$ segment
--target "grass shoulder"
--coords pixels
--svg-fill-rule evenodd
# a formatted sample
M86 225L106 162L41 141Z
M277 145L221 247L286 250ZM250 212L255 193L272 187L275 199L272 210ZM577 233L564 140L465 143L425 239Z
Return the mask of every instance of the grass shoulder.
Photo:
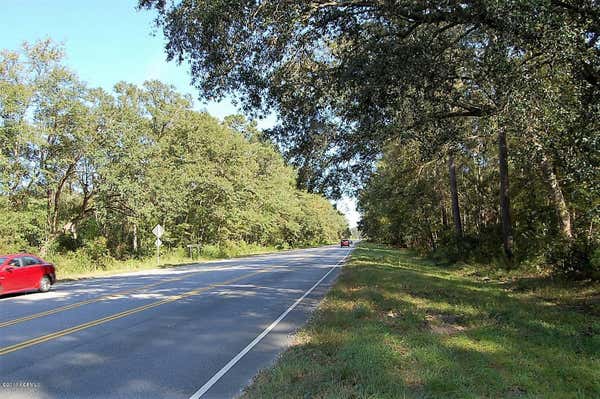
M282 252L306 248L318 247L327 243L310 246L300 246L292 248L285 248L269 247L247 244L235 247L229 247L225 249L214 246L206 246L197 257L191 258L183 248L166 251L161 254L160 265L154 255L137 259L119 260L108 257L93 260L84 254L74 252L66 254L58 254L47 258L57 266L58 280L65 281L96 277L161 268L173 268L193 264L219 260Z
M514 274L509 279L483 276L471 265L440 265L406 251L362 243L343 270L341 276L307 326L298 333L295 345L285 352L273 367L260 373L244 395L245 399L262 398L600 398L600 315L599 310L600 284L591 282L569 283L527 276L520 278Z

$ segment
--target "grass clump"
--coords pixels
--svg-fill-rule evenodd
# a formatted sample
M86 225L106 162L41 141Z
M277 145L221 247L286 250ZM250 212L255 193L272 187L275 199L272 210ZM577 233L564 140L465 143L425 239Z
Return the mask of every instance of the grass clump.
M599 283L590 282L567 282L529 277L518 278L514 273L511 278L483 277L470 265L441 265L414 255L410 252L362 244L354 253L351 260L311 321L298 335L297 344L284 353L274 367L261 373L244 394L244 398L559 398L600 398L600 340Z

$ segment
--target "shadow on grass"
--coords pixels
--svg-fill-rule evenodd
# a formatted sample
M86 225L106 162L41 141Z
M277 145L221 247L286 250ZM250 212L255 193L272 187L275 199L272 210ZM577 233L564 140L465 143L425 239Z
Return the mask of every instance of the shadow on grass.
M516 397L547 398L600 398L600 319L593 315L574 312L530 293L525 287L522 292L510 291L500 282L484 283L460 274L460 268L440 266L406 251L367 246L356 251L334 288L305 332L300 344L284 355L275 368L262 374L246 393L248 397L422 398ZM545 294L556 294L551 286ZM535 292L545 287L540 283Z

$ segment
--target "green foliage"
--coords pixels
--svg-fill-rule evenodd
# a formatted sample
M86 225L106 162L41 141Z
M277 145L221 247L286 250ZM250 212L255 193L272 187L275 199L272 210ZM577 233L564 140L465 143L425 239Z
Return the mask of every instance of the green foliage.
M300 166L301 185L316 190L326 190L349 175L330 172L354 166L359 174L364 167L359 161L376 157L388 139L406 135L414 127L430 119L459 120L472 117L485 119L499 115L510 122L516 113L538 112L549 131L573 130L570 134L590 128L591 117L597 110L600 77L598 18L600 14L595 0L573 1L522 0L513 2L488 0L474 2L397 0L393 2L368 1L344 1L316 2L310 0L232 1L209 0L201 2L184 1L138 0L139 8L157 11L156 23L165 31L167 58L189 62L195 84L206 97L216 97L235 92L245 106L258 112L276 108L281 124L270 133L279 138L291 161ZM577 101L562 100L573 96Z
M545 261L547 265L551 267L554 272L559 273L565 276L575 278L585 278L592 277L596 278L600 277L598 273L600 269L595 266L592 261L593 254L591 249L587 247L588 243L583 241L562 240L554 240L549 246L545 254ZM598 251L597 247L594 252Z
M360 194L359 207L364 211L361 223L362 234L374 241L413 248L423 253L431 252L434 257L451 261L466 260L510 266L503 257L501 243L501 228L499 212L496 204L498 193L493 184L497 175L495 164L497 153L489 137L474 136L456 151L458 193L463 231L463 236L457 235L452 222L451 194L447 167L443 152L432 156L424 155L422 145L414 140L389 145L377 169ZM523 153L526 142L514 138L510 143L516 154L511 160L511 166L515 170L510 191L512 202L512 216L515 223L515 259L524 265L533 265L542 272L551 272L572 278L585 278L598 275L594 270L590 258L599 245L599 238L595 228L597 208L590 208L588 203L565 191L571 209L585 209L587 213L581 213L571 219L571 238L565 237L561 228L560 217L546 173L535 168L529 153ZM571 180L567 186L582 187L586 182Z
M566 1L530 0L504 1L310 1L185 1L139 0L139 8L153 9L168 41L166 48L168 57L188 61L200 93L213 97L235 92L247 108L259 113L276 109L280 123L268 133L279 143L290 162L300 168L298 186L335 196L351 180L368 181L362 196L365 230L372 239L409 246L424 251L441 251L453 258L475 255L482 258L504 257L508 266L546 257L557 271L574 268L583 275L591 252L599 246L600 178L600 51L599 8L596 0ZM459 193L452 192L444 165L450 156L455 156L459 170ZM546 249L560 247L563 239L575 241L566 249Z
M44 236L45 210L44 202L34 198L30 198L25 203L13 204L6 196L0 196L0 249L7 252L15 252L30 249L41 244Z
M80 251L89 258L96 268L102 268L105 263L107 262L110 257L109 252L107 246L107 239L104 237L98 237L93 240L88 240L85 245Z
M337 240L348 228L345 219L325 198L295 189L295 170L286 164L275 146L265 139L254 123L248 122L241 116L230 116L222 123L205 113L193 111L191 98L177 93L173 87L157 81L147 81L141 87L119 81L112 93L89 88L62 64L62 48L47 40L23 48L20 52L4 51L0 57L0 82L3 86L0 119L3 173L0 188L0 252L28 249L63 258L77 268L102 269L116 259L151 256L155 251L152 229L159 222L167 230L162 240L167 248L184 248L189 244L201 243L207 256L231 257L255 251L262 247L291 247L327 243Z

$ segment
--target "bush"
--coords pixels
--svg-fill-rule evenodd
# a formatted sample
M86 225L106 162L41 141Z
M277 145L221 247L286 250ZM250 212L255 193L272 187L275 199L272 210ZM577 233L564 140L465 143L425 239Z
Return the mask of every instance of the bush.
M4 254L20 252L20 251L25 250L28 252L30 247L26 240L19 237L0 237L0 254Z
M82 243L80 239L75 239L72 235L62 234L56 240L55 247L54 245L55 250L62 253L70 251L75 251L81 247Z
M201 246L201 256L208 258L218 258L220 255L220 248L216 245L208 244Z
M107 263L112 260L110 256L109 251L107 247L107 241L105 237L98 237L93 240L87 241L82 249L78 250L77 253L80 253L89 259L94 269L107 269Z
M597 250L593 252L589 245L586 241L578 240L558 240L553 244L548 245L545 255L545 259L548 265L555 274L577 279L582 278L588 278L592 277L598 273L599 269L597 265L597 261L593 261L593 257Z
M33 248L41 246L44 238L44 221L45 213L44 202L41 200L33 199L24 204L19 207L15 207L9 200L8 197L0 195L0 252L17 252L24 249L31 252Z
M434 260L453 263L460 261L467 261L467 260L480 257L479 250L478 240L474 237L466 235L462 237L458 237L454 232L448 231L440 233L438 246L431 256Z
M220 257L228 258L242 256L251 254L264 252L269 247L264 247L257 244L250 244L243 241L232 241L228 240L220 245Z

